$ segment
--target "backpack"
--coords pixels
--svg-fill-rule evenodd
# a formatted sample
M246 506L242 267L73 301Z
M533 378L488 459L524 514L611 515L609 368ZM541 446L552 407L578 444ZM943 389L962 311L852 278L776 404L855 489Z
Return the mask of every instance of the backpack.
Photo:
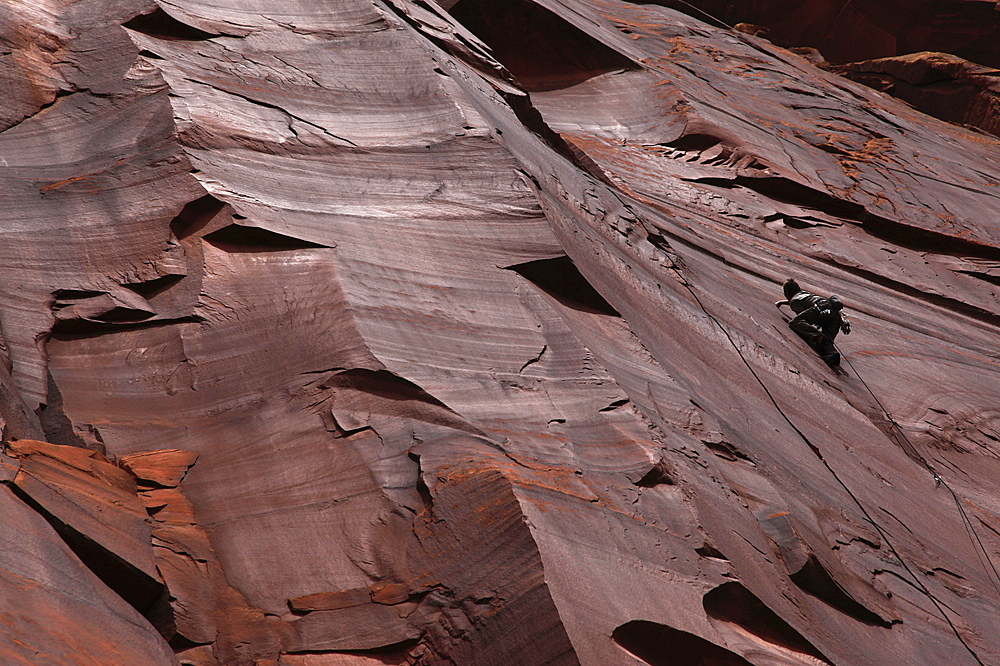
M797 315L811 308L815 307L821 311L828 311L832 308L828 299L815 295L805 291L800 291L789 300L789 306Z

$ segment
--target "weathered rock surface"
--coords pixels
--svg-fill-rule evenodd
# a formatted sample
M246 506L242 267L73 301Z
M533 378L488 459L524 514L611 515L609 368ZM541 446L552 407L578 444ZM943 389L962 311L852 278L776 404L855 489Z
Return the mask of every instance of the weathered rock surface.
M837 70L849 78L908 102L924 113L952 122L974 126L996 135L1000 135L1000 70L981 66L949 54L921 52L902 56L846 64Z
M1000 462L1000 220L1000 140L935 119L753 36L714 27L668 7L607 0L299 0L280 4L243 0L46 0L1 15L0 81L11 82L0 133L0 331L0 416L10 440L0 473L12 517L2 537L31 558L2 565L8 580L34 579L30 609L10 616L11 660L38 653L53 663L192 664L870 664L999 663ZM810 289L841 294L854 320L841 372L830 371L787 327L773 304L791 274ZM149 598L122 600L105 568L149 582Z
M19 457L0 456L0 502L4 518L0 536L0 661L5 664L172 664L177 662L169 646L132 605L150 604L150 587L155 593L155 571L148 570L151 552L149 538L142 539L143 518L137 519L130 505L136 500L134 489L128 493L128 475L86 450L21 440L7 450Z

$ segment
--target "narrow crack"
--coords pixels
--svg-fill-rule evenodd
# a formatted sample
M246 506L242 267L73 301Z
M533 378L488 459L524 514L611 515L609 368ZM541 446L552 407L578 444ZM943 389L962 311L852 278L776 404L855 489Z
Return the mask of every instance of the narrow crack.
M539 362L545 353L547 349L547 345L543 345L541 351L534 357L525 362L517 373L520 374L528 367Z
M360 148L360 146L349 139L336 135L332 133L322 126L290 113L289 111L278 105L262 101L243 94L232 91L205 81L185 77L186 80L192 83L209 87L224 93L238 97L253 104L278 111L290 118L296 120L316 129L328 136L332 138L346 143L353 147Z

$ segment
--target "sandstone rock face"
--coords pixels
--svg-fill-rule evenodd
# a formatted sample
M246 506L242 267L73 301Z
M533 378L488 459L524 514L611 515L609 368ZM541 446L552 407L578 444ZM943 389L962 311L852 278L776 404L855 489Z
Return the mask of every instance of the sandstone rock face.
M10 92L0 127L0 331L0 416L8 442L0 467L6 521L3 529L4 663L213 664L988 664L1000 662L1000 497L1000 352L1000 140L937 120L751 35L716 27L668 7L606 0L291 0L44 0L1 14L0 79ZM833 371L790 331L775 303L788 276L846 302L855 331L837 340L846 361Z
M1000 70L984 67L948 54L922 52L896 57L850 63L839 69L848 77L904 100L923 112L948 121L975 126L994 135L1000 135Z

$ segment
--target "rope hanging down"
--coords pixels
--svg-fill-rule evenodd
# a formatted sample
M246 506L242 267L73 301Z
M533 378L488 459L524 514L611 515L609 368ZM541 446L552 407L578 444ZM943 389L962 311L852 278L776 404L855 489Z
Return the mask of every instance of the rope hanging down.
M912 580L918 590L928 598L948 625L958 640L980 666L987 666L962 636L958 629L945 611L943 606L917 576L898 551L887 534L865 507L860 500L848 487L826 460L820 451L794 423L777 402L765 383L747 360L742 351L720 320L709 312L687 280L680 281L690 293L701 310L718 326L735 350L752 375L760 385L777 411L799 437L819 459L837 482L854 502L868 521L875 529ZM935 480L941 478L935 474ZM875 397L870 388L869 392Z
M918 587L932 602L965 648L979 664L984 664L966 642L934 596L916 576L902 558L882 529L822 456L820 452L794 424L781 408L721 322L707 310L692 288L685 280L681 280L700 308L722 331L782 417L820 459L831 474L852 498L869 521L881 535L900 563L915 581ZM933 468L910 441L901 427L891 416L871 388L850 361L830 338L831 343L848 364L879 406L888 422L894 426L908 446L903 448L910 457L919 462L932 474L937 486L944 486L953 497L976 553L994 587L1000 592L997 582L1000 576L961 502L957 493ZM680 4L684 5L724 27L740 40L752 47L758 48L731 25L702 9L684 0L675 0ZM852 1L847 0L840 13L844 12ZM994 577L988 575L991 569Z
M936 471L910 440L901 426L896 422L871 388L848 358L843 354L832 338L830 341L850 367L880 408L887 422L891 424L906 443L905 449L908 456L919 462L933 475L936 485L945 487L952 496L962 518L964 527L969 535L977 555L994 588L1000 593L1000 587L998 583L1000 575L983 543L980 539L969 516L964 508L958 495L955 491ZM994 577L988 576L991 570Z
M874 392L850 361L841 351L832 338L829 339L831 343L840 355L848 364L882 411L888 422L892 424L907 445L903 448L910 457L920 463L933 475L936 485L945 487L952 496L955 502L978 557L993 586L1000 594L1000 574L980 538L957 493L936 471L911 442L902 428L892 417ZM723 26L734 34L737 38L752 46L756 46L748 41L731 25L708 12L684 0L674 0L685 6ZM766 387L747 362L741 352L720 322L704 308L701 302L688 285L686 285L704 312L719 326L763 388L767 391ZM852 2L848 0L841 9L838 18ZM779 410L780 408L768 392L769 396ZM990 570L994 576L989 576Z

